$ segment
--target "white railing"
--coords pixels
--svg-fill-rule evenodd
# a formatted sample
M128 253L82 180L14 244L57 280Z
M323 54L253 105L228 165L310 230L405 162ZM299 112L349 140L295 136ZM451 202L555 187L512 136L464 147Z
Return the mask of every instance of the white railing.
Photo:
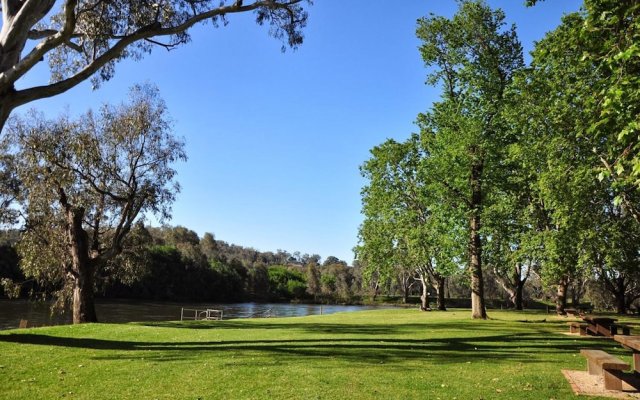
M186 320L223 320L223 310L211 309L197 309L181 308L181 321Z

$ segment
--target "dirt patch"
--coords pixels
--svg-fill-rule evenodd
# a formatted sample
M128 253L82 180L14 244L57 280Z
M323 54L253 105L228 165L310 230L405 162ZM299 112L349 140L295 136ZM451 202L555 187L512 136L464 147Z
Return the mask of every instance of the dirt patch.
M578 333L572 333L568 331L557 332L563 335L579 338L594 339L605 339L610 340L612 339L604 336L582 335Z
M640 399L640 392L628 384L623 382L623 391L609 390L604 389L604 380L602 376L596 375L591 375L586 371L562 370L562 373L570 384L573 390L576 395L591 396L598 396L619 399Z

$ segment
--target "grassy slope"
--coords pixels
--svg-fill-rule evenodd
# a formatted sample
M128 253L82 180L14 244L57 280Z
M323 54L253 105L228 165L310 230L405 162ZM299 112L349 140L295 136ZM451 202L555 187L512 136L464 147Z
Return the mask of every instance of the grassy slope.
M0 332L0 398L5 399L245 399L565 399L574 397L560 369L585 369L585 360L578 354L581 347L601 347L630 361L630 354L610 340L569 337L558 333L567 330L565 321L539 313L491 312L489 321L472 321L467 310L424 313L413 310L381 310L310 317L212 322L133 324L94 324L52 327Z

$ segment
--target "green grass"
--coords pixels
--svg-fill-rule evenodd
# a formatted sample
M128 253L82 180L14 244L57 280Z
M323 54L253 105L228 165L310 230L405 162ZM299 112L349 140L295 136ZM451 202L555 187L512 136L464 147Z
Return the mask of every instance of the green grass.
M559 333L568 330L564 320L542 313L490 312L491 321L472 321L468 310L422 313L410 308L293 318L219 321L213 322L126 324L92 324L51 327L0 332L0 399L400 399L575 399L560 369L585 369L585 362L578 350L584 347L602 348L631 362L631 355L611 340L570 337Z

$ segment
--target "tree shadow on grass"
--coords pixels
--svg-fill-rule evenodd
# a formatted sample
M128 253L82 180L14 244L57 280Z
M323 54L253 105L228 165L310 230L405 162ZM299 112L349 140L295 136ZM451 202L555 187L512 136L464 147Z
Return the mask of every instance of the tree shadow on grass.
M258 361L252 360L251 364L273 364L273 358L282 362L305 362L302 360L330 358L366 364L401 364L409 360L423 360L438 364L477 362L543 362L551 356L566 353L578 353L580 348L597 346L602 347L602 341L584 340L575 340L569 337L558 337L545 332L511 333L460 337L429 337L426 333L424 338L407 338L392 334L407 325L392 325L382 337L362 326L338 324L310 324L317 327L312 332L333 333L333 336L295 339L267 339L204 341L173 342L161 341L140 341L61 337L34 333L13 333L0 336L0 342L4 342L106 351L89 357L95 360L127 360L142 359L159 362L182 360L189 360L213 354L236 366L239 360L232 361L232 357L257 357ZM340 337L337 333L348 334L358 333L360 337Z
M360 324L338 323L304 322L294 322L284 319L275 320L263 319L240 319L236 320L212 321L174 321L140 322L134 324L142 326L165 328L215 330L237 329L246 330L258 330L291 329L300 330L312 333L343 334L371 334L382 335L391 333L408 332L414 333L422 331L426 332L443 331L448 332L457 330L478 332L483 331L499 331L501 327L489 321L455 321L439 322L427 321L420 323L399 323ZM523 321L507 321L511 329L521 326L522 329L531 330L531 323L539 323L543 321ZM566 326L564 321L552 322L546 322L546 329Z

